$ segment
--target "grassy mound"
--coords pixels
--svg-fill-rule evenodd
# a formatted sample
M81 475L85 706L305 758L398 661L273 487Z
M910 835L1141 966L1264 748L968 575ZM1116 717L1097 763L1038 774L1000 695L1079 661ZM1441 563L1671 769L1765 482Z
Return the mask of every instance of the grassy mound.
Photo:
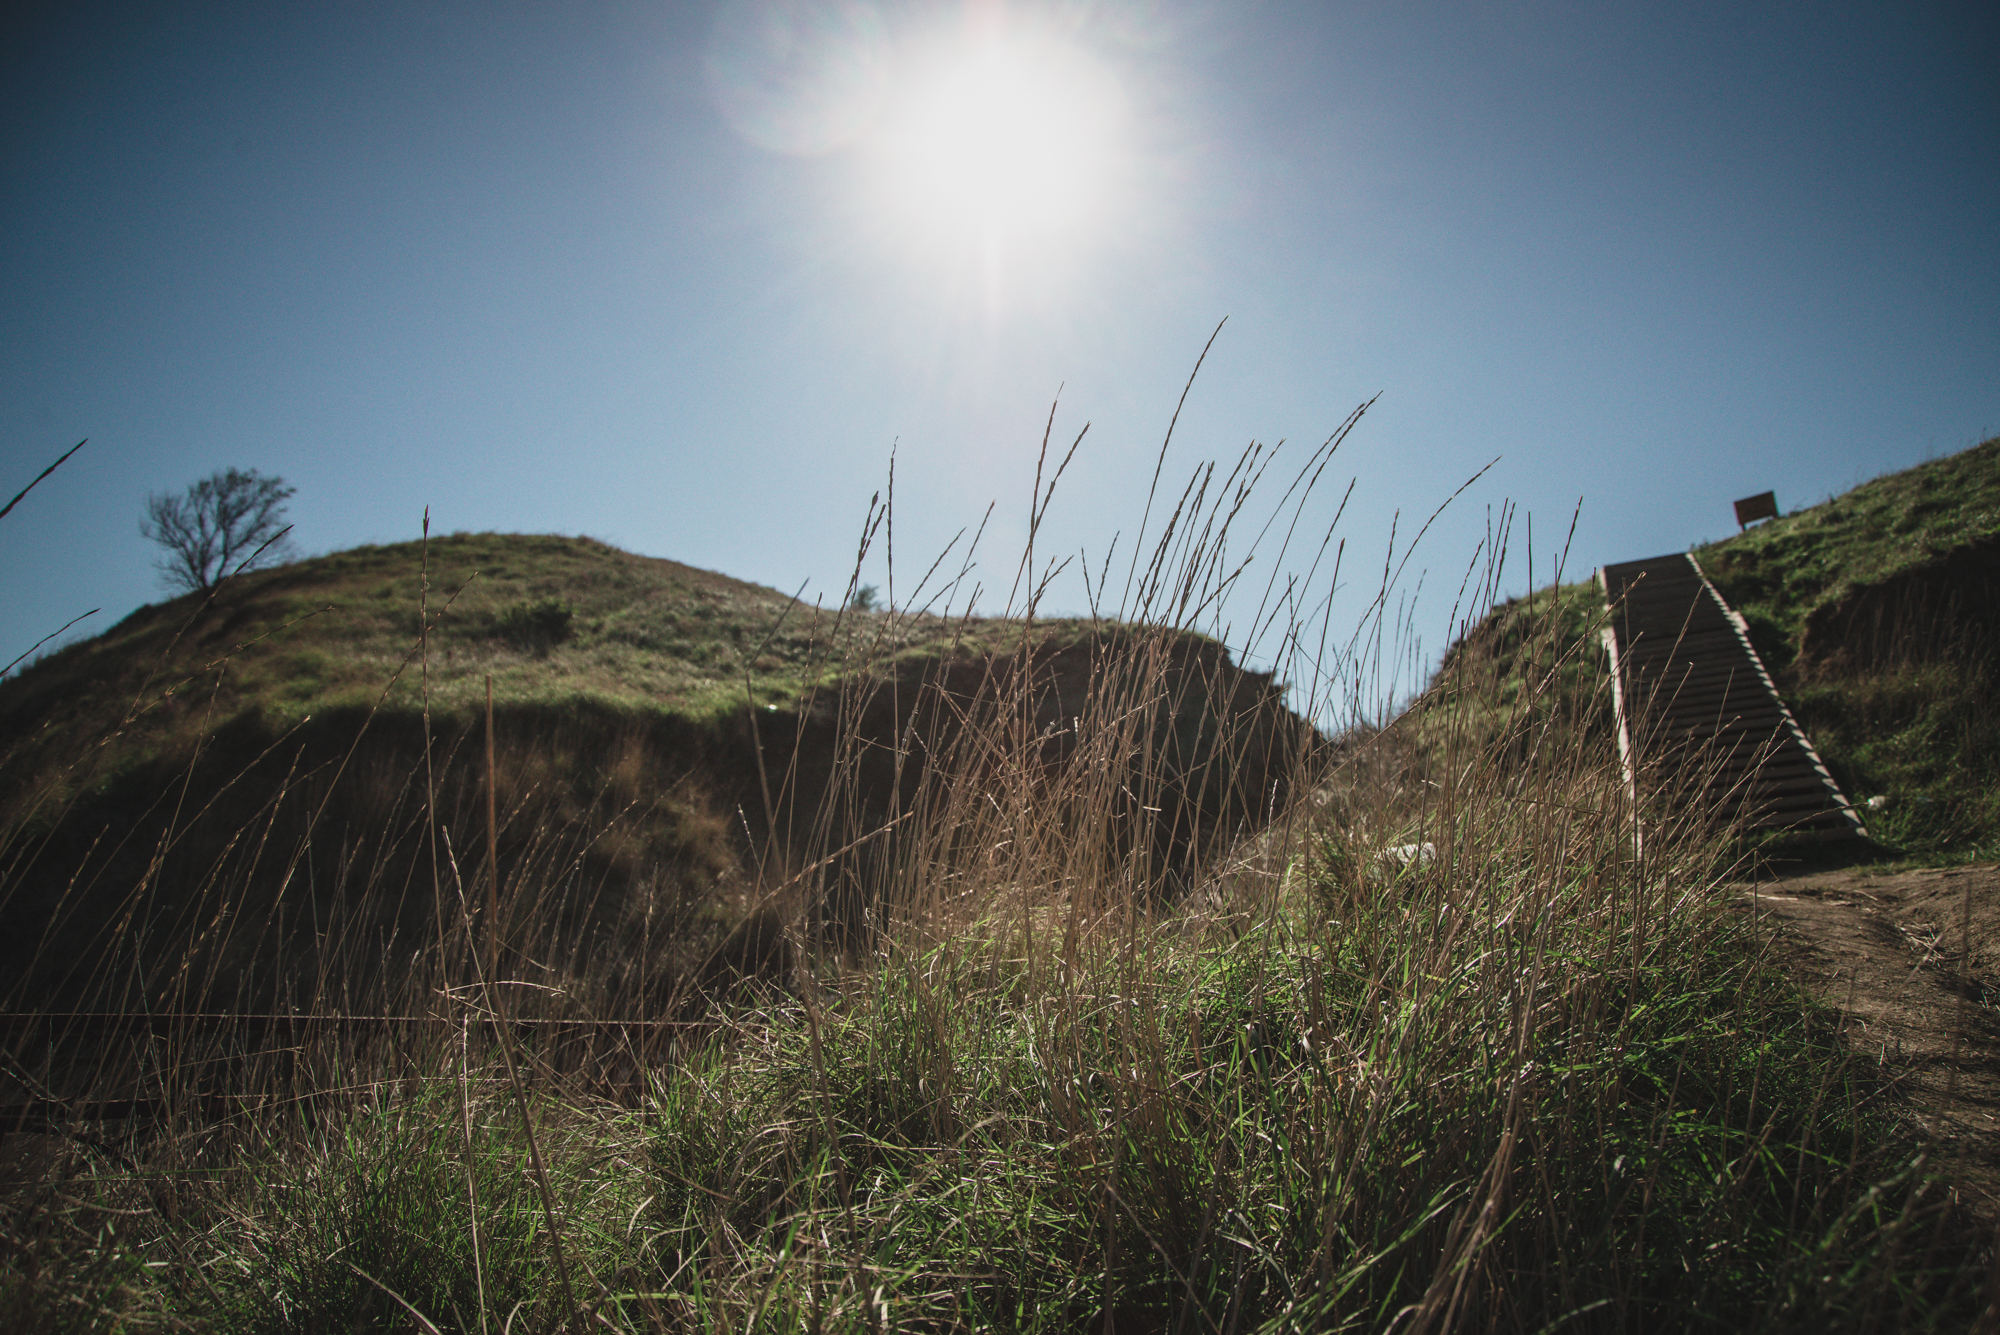
M488 678L495 702L504 880L568 878L576 899L611 902L581 915L614 925L636 915L686 921L742 882L742 835L729 827L753 753L744 735L746 701L794 703L809 673L829 659L830 628L771 590L581 539L482 534L344 552L230 580L217 591L140 609L104 635L63 649L0 686L0 813L11 858L1 908L11 929L0 963L26 995L81 997L115 952L147 943L129 963L151 976L173 961L185 995L259 1006L317 973L364 974L398 936L435 936L437 889L464 860L467 880L481 869L485 767L480 732Z
M1970 450L1880 478L1696 552L1704 570L1750 624L1752 638L1795 712L1847 793L1857 801L1880 796L1885 804L1867 818L1877 839L1908 856L1992 858L2000 855L2000 717L1994 706L2000 670L2000 438Z
M1122 671L1146 671L1163 689L1136 726L1151 750L1147 777L1128 786L1158 876L1182 877L1283 797L1281 750L1311 738L1268 679L1236 669L1218 644L1195 634L1097 624L883 612L827 614L760 587L577 538L477 535L341 553L228 582L216 593L140 610L104 636L67 648L0 686L0 917L0 991L45 1005L98 992L111 972L153 1007L310 1005L313 995L380 992L380 971L448 927L456 897L486 884L488 771L483 730L490 681L495 750L490 782L498 881L553 902L508 908L542 932L515 949L564 977L587 971L602 1006L640 986L687 983L792 875L829 884L817 897L825 928L849 933L868 911L878 870L904 856L901 833L884 829L921 802L936 767L954 763L961 733L1011 721L1051 767L1075 750L1078 720ZM1243 746L1258 738L1265 757L1246 767Z
M196 593L139 609L105 634L68 646L0 685L0 742L9 748L7 771L12 782L49 747L59 758L77 737L114 737L111 765L171 748L202 721L255 713L278 731L309 713L335 708L418 710L427 699L433 715L468 715L483 705L485 677L491 674L498 703L591 701L698 719L742 710L746 690L761 703L789 703L800 694L813 667L828 660L835 620L770 589L670 561L633 555L583 537L478 534L346 551L230 579L210 599ZM896 649L942 632L935 619L898 624ZM843 623L852 639L862 617Z

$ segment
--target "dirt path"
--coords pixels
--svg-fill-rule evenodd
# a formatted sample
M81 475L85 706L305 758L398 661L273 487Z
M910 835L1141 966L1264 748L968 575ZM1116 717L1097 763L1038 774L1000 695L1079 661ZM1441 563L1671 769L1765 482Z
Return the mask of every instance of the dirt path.
M1810 990L1847 1016L1846 1032L1855 1049L1881 1062L1935 1146L1963 1201L1989 1220L2000 1218L2000 864L1881 874L1864 867L1786 875L1747 889L1758 914L1773 926L1776 957Z

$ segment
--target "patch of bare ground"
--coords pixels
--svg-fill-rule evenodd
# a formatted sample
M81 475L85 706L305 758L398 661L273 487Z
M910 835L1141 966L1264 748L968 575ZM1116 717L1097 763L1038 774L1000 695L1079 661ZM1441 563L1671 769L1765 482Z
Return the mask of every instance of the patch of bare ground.
M1990 1222L2000 1220L2000 864L1886 872L1863 867L1788 873L1745 888L1756 912L1772 928L1772 954L1805 988L1841 1013L1844 1033L1855 1050L1878 1062L1933 1147L1942 1169L1963 1203Z

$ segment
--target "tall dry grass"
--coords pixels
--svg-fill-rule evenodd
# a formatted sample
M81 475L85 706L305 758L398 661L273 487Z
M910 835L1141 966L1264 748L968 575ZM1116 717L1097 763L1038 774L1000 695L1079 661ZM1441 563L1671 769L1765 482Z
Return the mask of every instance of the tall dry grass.
M742 815L751 875L733 934L703 964L671 966L679 919L592 915L573 846L522 859L496 888L483 811L439 805L437 769L385 777L413 813L406 837L438 843L433 884L378 883L353 859L356 914L417 912L431 930L407 955L322 971L291 995L314 1014L272 1030L163 1013L131 1041L24 1010L8 1016L10 1078L51 1105L83 1095L157 1099L154 1120L57 1119L56 1135L12 1138L0 1318L10 1329L427 1330L1391 1330L1959 1329L1980 1317L1989 1261L1834 1024L1766 964L1755 922L1733 910L1718 836L1691 827L1633 840L1635 812L1601 714L1604 682L1559 606L1514 627L1527 655L1456 654L1414 710L1391 709L1400 615L1394 562L1358 629L1329 627L1339 535L1299 535L1301 509L1355 414L1267 510L1252 508L1271 460L1259 450L1164 495L1122 578L1107 561L1092 583L1094 621L1045 646L1035 624L1057 563L1033 546L1065 458L1040 477L1013 599L1021 647L914 678L855 646L796 717L835 719L833 746L811 752L762 736L761 819ZM1217 630L1228 606L1291 684L1244 677L1190 631ZM966 616L971 565L948 580L893 600L899 616ZM129 971L139 949L103 964L94 995L106 1010L162 993ZM1470 624L1500 593L1503 541L1476 558L1458 597ZM195 922L225 913L244 883L224 858ZM1250 599L1247 557L1310 572ZM532 1021L633 1020L610 1030Z

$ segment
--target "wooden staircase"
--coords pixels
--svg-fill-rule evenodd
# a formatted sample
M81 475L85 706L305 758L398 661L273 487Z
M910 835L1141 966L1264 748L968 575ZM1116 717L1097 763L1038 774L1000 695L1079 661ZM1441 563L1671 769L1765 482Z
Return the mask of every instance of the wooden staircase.
M1602 567L1598 576L1611 617L1603 635L1612 663L1621 751L1633 786L1695 802L1721 823L1740 821L1748 829L1839 837L1866 836L1865 828L1792 715L1750 643L1743 619L1728 606L1688 552Z

